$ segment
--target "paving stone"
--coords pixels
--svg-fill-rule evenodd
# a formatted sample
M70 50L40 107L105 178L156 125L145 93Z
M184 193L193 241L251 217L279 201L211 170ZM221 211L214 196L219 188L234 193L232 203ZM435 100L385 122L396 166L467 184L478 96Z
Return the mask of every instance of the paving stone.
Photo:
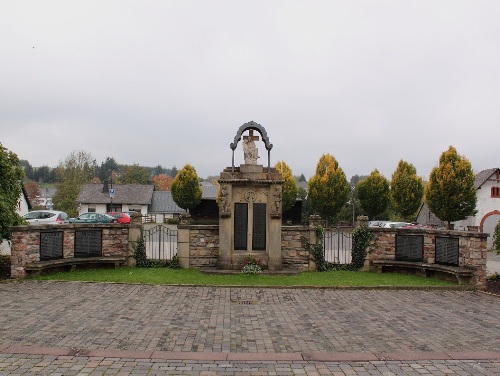
M498 310L498 297L470 291L284 289L161 286L25 281L21 283L0 284L1 303L0 308L0 375L10 375L34 373L51 375L92 374L199 374L256 375L349 374L356 375L425 374L500 374L500 327L496 318L490 314ZM239 305L237 301L253 301L252 305Z

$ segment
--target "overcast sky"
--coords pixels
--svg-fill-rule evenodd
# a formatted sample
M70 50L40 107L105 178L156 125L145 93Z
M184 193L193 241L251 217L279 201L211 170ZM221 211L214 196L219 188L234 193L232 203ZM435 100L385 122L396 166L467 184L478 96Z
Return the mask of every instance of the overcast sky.
M199 176L218 175L223 168L231 165L231 144L239 127L252 120L265 128L272 144L271 165L283 159L296 175L312 176L321 154L330 153L336 158L348 178L355 174L366 175L376 168L389 179L401 158L413 164L424 179L438 162L440 154L452 145L471 162L475 171L500 166L500 0L481 0L303 1L122 1L16 1L2 1L0 8L0 143L34 166L55 166L75 149L90 152L99 164L111 156L119 163L182 168L188 162L195 167ZM268 165L263 142L257 142L262 165ZM241 141L235 153L237 166L244 161Z

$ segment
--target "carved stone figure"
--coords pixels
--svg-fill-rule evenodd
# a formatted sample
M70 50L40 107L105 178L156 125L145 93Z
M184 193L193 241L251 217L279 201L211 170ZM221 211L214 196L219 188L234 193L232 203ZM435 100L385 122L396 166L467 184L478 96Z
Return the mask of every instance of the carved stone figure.
M228 188L226 185L222 185L221 187L220 200L220 213L226 215L230 214L230 209L228 199Z
M243 147L245 164L249 164L253 165L257 164L257 159L259 158L258 154L258 150L252 138L253 137L245 137L243 143Z

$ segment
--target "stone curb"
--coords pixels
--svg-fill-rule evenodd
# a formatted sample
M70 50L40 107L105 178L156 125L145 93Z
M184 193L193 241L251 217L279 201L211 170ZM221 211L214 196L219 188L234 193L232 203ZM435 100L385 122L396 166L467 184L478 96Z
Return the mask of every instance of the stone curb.
M228 285L206 284L169 284L147 283L114 282L92 281L79 281L57 280L19 280L19 282L30 281L28 282L47 283L91 283L136 285L159 286L182 287L205 287L228 288L247 288L270 289L312 289L351 290L415 290L430 291L434 290L455 291L473 291L484 292L468 285L453 285L447 286L443 285L431 286L392 286L386 285L364 286L316 286L302 285L282 286L260 285Z
M4 346L0 347L0 354L10 354L48 355L67 358L74 357L115 358L154 360L184 360L209 361L252 362L256 361L273 362L361 362L384 361L416 361L439 360L458 360L462 361L487 360L500 360L500 351L487 351L421 352L417 351L411 352L378 353L368 352L339 352L335 353L327 352L315 352L273 353L231 353L199 352L158 351L154 350L144 351L105 349L83 349L28 346Z

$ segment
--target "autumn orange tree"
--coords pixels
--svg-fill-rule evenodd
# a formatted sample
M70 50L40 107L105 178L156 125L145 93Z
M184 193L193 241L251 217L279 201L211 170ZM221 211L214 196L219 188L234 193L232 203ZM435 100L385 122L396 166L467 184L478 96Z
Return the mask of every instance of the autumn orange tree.
M416 168L411 164L402 160L400 160L397 167L392 176L390 187L390 192L394 211L406 220L413 220L415 215L421 204L424 190L423 185L422 178L417 175Z
M441 154L438 167L433 168L430 174L428 183L425 188L425 200L431 212L435 214L440 219L447 222L448 229L451 222L465 219L466 217L474 215L477 200L476 189L474 184L475 178L471 164L465 157L459 155L454 147L450 145L449 149Z
M282 189L282 211L285 212L291 209L295 204L297 197L298 189L290 167L283 161L278 161L275 167L282 175L283 182Z
M173 180L172 177L166 174L158 174L160 175L153 176L151 180L157 191L169 191Z
M30 181L24 184L24 185L28 198L30 202L33 206L36 206L40 204L40 202L39 198L41 194L41 189L39 185L35 182L34 181Z
M323 154L317 165L315 175L309 179L308 187L309 185L308 197L310 201L311 208L322 216L331 218L335 216L347 201L349 194L349 185L343 171L333 156L329 154Z

